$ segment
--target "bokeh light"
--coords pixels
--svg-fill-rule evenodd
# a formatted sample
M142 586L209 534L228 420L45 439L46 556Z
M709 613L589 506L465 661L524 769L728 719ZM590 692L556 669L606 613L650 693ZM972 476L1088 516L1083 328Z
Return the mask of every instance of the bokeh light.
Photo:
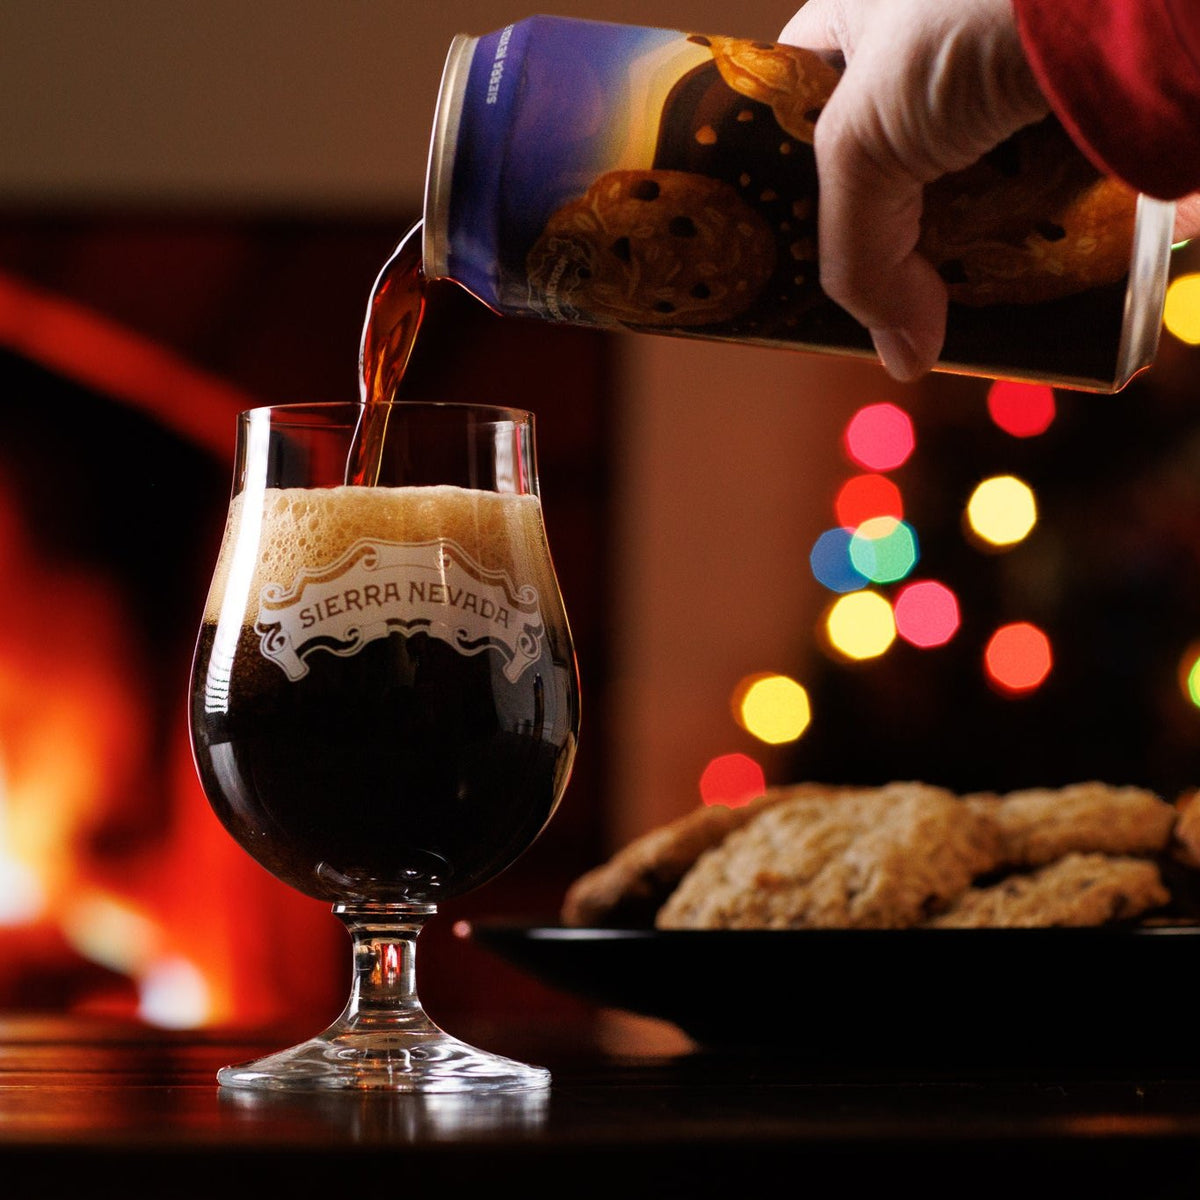
M807 691L798 681L786 675L775 673L762 673L743 679L735 689L733 701L736 719L746 731L767 744L776 745L796 741L804 732L811 722L811 708Z
M1013 436L1022 438L1035 436L1045 432L1056 416L1056 404L1053 389L1045 385L999 380L992 383L987 394L987 405L990 416L999 428Z
M864 522L852 536L849 548L850 559L854 568L873 583L888 583L898 581L910 573L918 560L918 548L915 533L907 523L891 517L875 517Z
M853 534L850 530L840 526L826 531L819 536L810 553L810 564L814 577L827 589L840 593L852 592L865 586L868 580L855 568L850 556L850 546Z
M1185 699L1191 704L1200 709L1200 640L1188 646L1179 660L1178 677L1181 691Z
M838 524L853 531L864 522L877 517L891 517L899 521L905 515L901 491L893 481L877 473L855 475L844 482L836 495L834 507Z
M705 767L700 778L699 786L702 802L707 805L724 805L735 808L748 803L765 791L765 775L760 765L746 754L731 753L714 757Z
M1016 622L998 628L987 643L984 656L985 668L989 681L1002 691L1010 693L1027 693L1042 685L1053 665L1053 656L1049 639L1043 631L1029 622Z
M1189 345L1200 345L1200 273L1190 273L1179 276L1170 283L1166 293L1163 317L1163 324L1173 336Z
M911 644L920 648L932 648L946 644L958 631L960 624L960 611L955 594L943 584L932 580L923 580L908 584L897 595L894 604L894 618L898 635Z
M915 447L915 436L911 420L903 410L891 403L885 402L861 407L846 425L844 436L845 451L852 461L869 471L878 472L896 469L906 461Z
M1037 522L1037 506L1033 490L1026 484L1012 475L1002 475L986 479L976 487L967 504L966 514L969 527L978 537L995 546L1007 546L1015 544L1027 536Z
M829 609L825 623L829 643L837 651L848 658L858 660L873 658L883 654L892 644L897 633L892 606L885 597L874 591L858 591L841 596Z

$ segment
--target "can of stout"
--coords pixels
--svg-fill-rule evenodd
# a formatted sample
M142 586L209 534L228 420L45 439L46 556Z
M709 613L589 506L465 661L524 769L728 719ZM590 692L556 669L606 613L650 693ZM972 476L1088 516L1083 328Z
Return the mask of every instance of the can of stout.
M459 35L448 52L434 123L425 201L423 258L426 277L453 279L499 313L837 354L874 355L867 332L822 292L817 267L817 187L812 130L841 73L817 54L794 47L735 38L538 15L480 37ZM973 166L927 187L920 247L946 280L951 300L941 371L1032 380L1091 391L1114 392L1154 359L1166 284L1174 206L1138 195L1097 173L1051 117L1019 132Z

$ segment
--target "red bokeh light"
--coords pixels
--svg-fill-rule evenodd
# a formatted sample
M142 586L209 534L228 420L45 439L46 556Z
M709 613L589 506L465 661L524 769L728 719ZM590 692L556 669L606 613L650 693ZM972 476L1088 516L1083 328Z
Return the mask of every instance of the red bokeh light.
M700 792L703 803L707 805L726 805L732 807L742 806L765 792L765 775L760 765L747 755L738 752L714 757L706 766L700 778Z
M1053 390L1050 386L999 380L993 383L988 391L987 400L988 412L997 426L1014 437L1029 437L1042 434L1056 417L1056 404Z
M903 410L891 403L885 402L865 406L857 411L846 426L844 437L844 446L847 454L857 464L870 471L888 471L901 466L909 457L915 446L915 436L911 420Z
M898 520L903 518L904 513L902 496L896 484L880 474L865 474L852 477L843 484L835 499L835 513L839 525L851 530L857 529L864 521L880 517L893 517Z
M943 584L930 580L909 583L897 596L894 605L894 616L898 634L912 645L922 648L930 648L946 644L954 635L960 626L960 614L957 600L953 592Z
M991 637L985 651L985 668L990 681L1004 692L1019 693L1032 691L1042 684L1050 672L1053 662L1053 656L1049 640L1045 633L1030 623L1019 622L1000 627Z

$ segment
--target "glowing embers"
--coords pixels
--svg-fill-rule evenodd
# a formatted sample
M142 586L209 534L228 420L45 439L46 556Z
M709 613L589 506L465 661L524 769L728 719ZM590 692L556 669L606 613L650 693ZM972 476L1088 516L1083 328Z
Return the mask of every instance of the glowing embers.
M732 753L714 757L705 767L700 778L699 786L702 802L707 805L726 805L732 807L744 805L765 791L766 784L763 769L755 760L742 753Z
M33 869L16 859L7 857L4 847L0 845L0 928L10 925L14 926L32 923L40 916L46 905L45 890Z
M987 409L994 423L1005 432L1020 438L1033 437L1045 432L1056 416L1056 404L1053 389L1047 385L998 380L990 385L987 395Z
M867 470L876 472L896 469L907 461L915 446L915 435L909 415L894 404L884 402L861 407L846 426L844 437L844 448L850 459Z
M805 731L811 722L811 709L808 693L802 685L788 676L775 673L761 673L744 678L733 691L732 704L735 719L750 734L767 744L776 745L796 741Z
M864 590L842 595L828 610L825 620L825 630L830 646L841 655L854 660L875 658L887 651L895 639L897 630L892 606L885 597L875 591Z
M1040 686L1048 676L1053 664L1053 655L1049 639L1041 629L1028 622L1015 622L998 628L987 643L984 654L985 672L990 683L1003 693L1020 694L1031 692Z
M84 957L136 980L138 992L138 1014L149 1023L163 1028L191 1028L201 1026L212 1018L213 1001L208 983L196 965L169 949L163 931L152 917L118 897L98 892L79 898L64 912L63 931L68 942Z
M901 590L895 600L893 614L897 632L902 639L919 648L925 649L944 645L955 635L960 625L960 613L956 595L944 584L931 580L912 582Z
M1163 324L1174 337L1188 345L1200 345L1200 273L1189 273L1178 277L1172 281L1167 290L1164 307Z
M1032 488L1013 475L1001 475L984 480L974 490L968 502L965 515L969 530L975 537L992 546L1005 547L1018 543L1030 533L1037 521L1037 504Z

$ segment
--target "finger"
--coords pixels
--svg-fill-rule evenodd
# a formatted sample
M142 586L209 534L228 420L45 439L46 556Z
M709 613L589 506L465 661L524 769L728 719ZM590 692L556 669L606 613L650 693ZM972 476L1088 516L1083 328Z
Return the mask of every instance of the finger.
M945 285L931 265L917 253L923 192L922 183L886 157L867 151L866 145L879 145L844 122L834 96L817 126L816 149L820 190L818 230L822 288L870 331L886 368L899 378L912 379L930 369L940 353L944 337L947 296Z
M1174 241L1179 242L1188 240L1200 236L1200 192L1179 199L1176 203L1176 209L1174 229Z
M898 267L892 277L893 285L899 289L907 289L910 303L902 325L869 327L869 332L878 355L888 373L898 380L908 382L919 378L931 370L939 359L944 342L946 313L946 289L935 273L931 278L928 264L919 256L913 255Z
M842 24L838 0L808 0L784 26L777 41L816 51L846 50L841 32Z

